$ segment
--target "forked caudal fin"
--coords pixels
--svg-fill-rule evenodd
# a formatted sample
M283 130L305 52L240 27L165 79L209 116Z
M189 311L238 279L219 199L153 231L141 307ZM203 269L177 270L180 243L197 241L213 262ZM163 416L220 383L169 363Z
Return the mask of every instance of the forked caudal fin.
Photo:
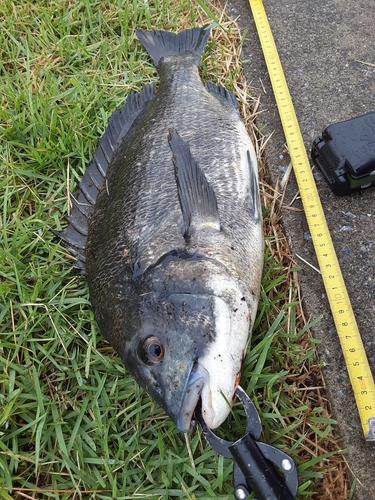
M154 64L157 67L161 59L166 57L182 55L188 53L194 56L197 64L198 64L206 44L208 38L210 34L210 25L206 25L201 28L194 28L185 30L177 34L165 31L155 31L136 30L137 37L146 49Z

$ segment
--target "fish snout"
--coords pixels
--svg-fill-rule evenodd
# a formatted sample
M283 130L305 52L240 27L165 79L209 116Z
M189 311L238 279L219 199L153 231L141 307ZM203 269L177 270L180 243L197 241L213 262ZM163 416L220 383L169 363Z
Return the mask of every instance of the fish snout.
M209 381L209 373L204 367L197 362L195 362L192 369L184 391L184 396L182 402L180 411L176 421L177 428L182 432L187 432L191 430L191 422L202 391Z

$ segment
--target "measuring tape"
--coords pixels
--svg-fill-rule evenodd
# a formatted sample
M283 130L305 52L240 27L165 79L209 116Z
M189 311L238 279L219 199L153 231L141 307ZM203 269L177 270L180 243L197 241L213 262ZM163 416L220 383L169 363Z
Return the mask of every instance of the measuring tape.
M331 309L338 334L356 401L364 434L367 441L375 441L375 385L359 331L337 258L307 155L300 129L277 50L263 5L262 0L249 0L275 96L284 132L308 224Z

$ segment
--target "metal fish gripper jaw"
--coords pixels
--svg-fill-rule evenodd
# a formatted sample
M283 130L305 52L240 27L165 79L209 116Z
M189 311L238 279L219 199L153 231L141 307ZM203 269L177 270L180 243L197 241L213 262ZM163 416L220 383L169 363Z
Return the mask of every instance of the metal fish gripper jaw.
M298 489L298 478L296 465L293 459L285 453L274 447L259 441L262 430L261 420L254 404L244 390L238 385L236 395L244 406L247 419L246 432L245 436L234 442L227 441L219 437L210 430L204 422L199 404L195 412L195 419L198 423L206 440L217 453L225 457L234 459L233 477L234 483L234 495L237 500L245 500L253 491L256 496L255 500L294 500Z

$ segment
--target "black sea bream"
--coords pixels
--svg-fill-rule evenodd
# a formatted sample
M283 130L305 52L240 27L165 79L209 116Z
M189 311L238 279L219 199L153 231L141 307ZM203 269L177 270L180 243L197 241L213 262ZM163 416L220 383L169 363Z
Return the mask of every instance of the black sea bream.
M138 93L131 94L122 108L113 114L93 160L88 167L72 202L72 214L67 228L59 235L68 243L71 253L77 257L77 265L88 278L92 306L101 332L115 349L134 378L167 412L181 431L188 431L196 404L201 397L203 418L209 428L216 428L226 419L240 376L241 368L257 309L263 260L262 218L258 184L257 161L254 148L239 114L236 98L231 92L210 82L203 84L198 73L198 64L209 34L209 27L189 29L178 34L161 31L137 31L137 36L148 52L160 75L159 86L147 85Z

